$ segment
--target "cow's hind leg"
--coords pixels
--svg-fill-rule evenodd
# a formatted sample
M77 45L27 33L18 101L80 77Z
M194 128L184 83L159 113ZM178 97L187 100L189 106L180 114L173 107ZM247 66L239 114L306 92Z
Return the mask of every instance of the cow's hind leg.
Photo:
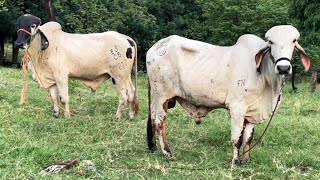
M129 93L125 83L124 83L120 81L116 81L116 87L119 99L118 109L117 110L116 115L118 118L122 118L121 117L124 111L126 103L128 99L128 93Z
M159 133L159 139L162 152L165 158L169 158L171 156L171 152L167 143L166 130L166 115L168 107L168 101L157 101L157 103L153 102L150 109L151 113L149 113L147 128L147 137L149 149L153 151L155 149L156 145L156 131L158 135Z
M129 82L127 83L128 91L128 97L129 113L129 120L133 119L136 114L138 113L139 109L139 101L136 93L136 96L135 93L136 90L133 86L131 82Z
M243 160L245 161L249 159L250 153L249 148L250 150L250 145L252 141L254 132L254 124L250 123L247 121L244 122L243 140L244 144L243 149Z
M54 86L49 87L49 91L54 108L53 115L53 116L57 118L59 117L59 102L58 98L59 94L58 89L56 85L52 85Z
M147 127L147 141L149 150L154 151L156 148L156 132L157 128L155 123L156 113L153 105L149 105Z
M163 154L166 159L170 157L171 156L171 152L167 143L166 128L167 128L166 123L166 116L168 108L168 104L169 100L168 100L163 103L163 109L156 114L156 118L157 130L159 133L159 138L161 149Z

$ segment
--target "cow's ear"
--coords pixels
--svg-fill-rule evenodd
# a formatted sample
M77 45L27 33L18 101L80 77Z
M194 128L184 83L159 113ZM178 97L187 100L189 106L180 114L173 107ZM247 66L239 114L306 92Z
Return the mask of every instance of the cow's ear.
M48 39L43 32L39 29L38 30L38 31L41 37L41 50L44 50L48 48L49 47L49 43Z
M262 61L262 60L266 54L270 49L270 45L269 42L266 46L259 50L259 51L255 56L256 66L258 70L260 66L260 65Z
M304 50L298 43L296 40L295 45L295 50L299 52L300 53L300 57L301 61L305 68L304 72L307 72L309 70L310 66L310 61L309 57Z

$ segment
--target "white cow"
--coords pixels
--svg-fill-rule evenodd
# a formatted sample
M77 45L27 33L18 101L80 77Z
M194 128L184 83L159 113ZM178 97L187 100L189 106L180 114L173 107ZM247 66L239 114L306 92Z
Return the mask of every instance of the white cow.
M204 117L212 110L218 108L224 108L230 111L231 119L231 137L233 149L232 165L240 163L239 152L242 143L244 143L243 152L247 151L250 147L250 145L253 135L254 126L269 117L274 109L280 92L279 91L285 74L290 74L292 70L291 65L292 54L294 49L300 52L302 62L305 67L305 71L309 70L310 63L309 59L305 52L298 43L299 33L294 27L286 25L272 27L266 34L267 42L254 35L244 35L240 37L235 45L227 47L217 46L198 41L188 39L174 35L163 39L159 41L148 50L146 60L152 100L149 106L149 113L147 129L147 137L149 149L154 150L156 143L156 131L158 133L162 152L165 157L170 157L170 150L167 142L166 133L166 117L168 108L174 107L175 100L193 117L196 123L200 123L200 118ZM244 154L244 160L249 159L249 152Z
M19 17L18 22L19 29L18 32L18 37L15 44L20 47L28 47L27 51L32 61L33 76L43 88L48 89L52 98L54 109L53 115L57 117L59 114L59 99L65 106L65 116L70 116L69 104L68 79L73 78L81 81L95 91L98 86L106 80L112 77L116 87L119 98L119 103L116 115L120 118L123 113L124 107L128 101L129 105L129 119L131 119L137 114L139 107L139 103L137 93L131 81L131 73L134 62L137 68L137 46L133 39L120 33L111 31L102 33L82 34L72 34L63 32L59 23L55 22L49 22L41 26L41 20L37 17L28 14ZM137 79L137 69L135 69L135 79ZM30 44L27 40L31 37Z

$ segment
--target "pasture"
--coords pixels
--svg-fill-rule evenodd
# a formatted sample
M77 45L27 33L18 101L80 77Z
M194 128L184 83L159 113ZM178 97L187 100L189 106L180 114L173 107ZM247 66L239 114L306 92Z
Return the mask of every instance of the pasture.
M70 94L70 110L74 115L67 119L62 116L56 119L52 115L52 105L45 91L28 77L27 104L20 106L19 101L22 84L22 71L17 69L0 68L0 179L320 179L320 97L319 93L308 94L308 84L304 82L298 84L299 92L292 93L289 81L285 86L283 101L279 110L261 143L251 151L251 160L240 166L232 168L226 162L231 159L230 122L228 113L224 110L218 110L210 113L207 117L203 118L201 125L196 125L191 118L179 105L168 113L168 140L173 156L169 161L163 159L159 146L153 154L147 150L146 138L147 102L147 82L145 74L140 73L138 81L138 93L140 100L140 112L134 120L128 121L127 117L118 120L115 116L118 100L115 88L109 80L100 87L93 93L79 81L71 81L69 86ZM38 174L44 166L69 159L82 160L90 160L95 164L95 168L89 169L81 168L77 166L57 173L44 176ZM259 137L266 125L267 121L256 127L253 143Z

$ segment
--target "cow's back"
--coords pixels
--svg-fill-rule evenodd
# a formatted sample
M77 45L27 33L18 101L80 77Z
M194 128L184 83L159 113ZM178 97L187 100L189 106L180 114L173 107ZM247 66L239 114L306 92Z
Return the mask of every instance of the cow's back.
M84 77L88 79L94 79L103 74L130 74L136 54L136 45L132 39L122 34L113 31L101 33L81 34L73 34L59 31L54 34L54 39L51 40L49 50L51 52L50 57L52 59L52 63L56 63L56 67L58 66L57 61L61 62L59 66L66 66L69 72L70 77L80 78Z
M228 87L227 85L221 86L221 84L225 84L226 77L230 73L231 61L233 61L231 47L224 47L216 46L206 43L176 36L169 36L169 37L161 40L154 45L147 53L147 64L148 76L151 84L154 88L156 92L155 93L159 92L163 96L170 98L169 96L178 96L188 100L194 104L210 106L221 106L225 101Z

